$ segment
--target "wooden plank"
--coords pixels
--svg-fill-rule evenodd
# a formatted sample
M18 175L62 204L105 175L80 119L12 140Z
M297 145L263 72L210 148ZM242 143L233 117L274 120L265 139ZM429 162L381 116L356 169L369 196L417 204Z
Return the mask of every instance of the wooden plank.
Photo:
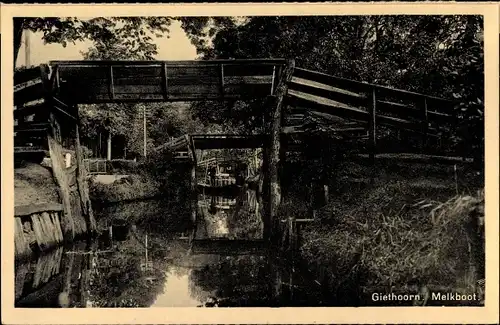
M49 126L44 125L40 123L40 125L30 125L26 126L25 124L19 125L14 127L14 133L31 133L44 134L49 128Z
M162 65L162 83L163 87L162 90L164 93L165 99L168 100L168 74L167 65L164 61Z
M30 253L29 244L25 236L24 232L24 228L22 223L21 218L17 217L16 219L15 217L15 247L16 257L24 256Z
M195 80L199 82L202 80L219 80L220 76L220 65L216 65L212 66L188 67L175 67L169 66L168 74L169 84L171 80L189 80L185 82L188 82L191 80Z
M43 234L40 223L39 222L39 215L37 214L32 214L31 217L31 221L33 230L35 235L36 241L38 248L40 251L44 251L45 248L43 244L44 240L43 238Z
M61 115L66 118L71 120L71 122L76 122L77 118L66 110L62 109L56 104L52 106L54 112L57 113L61 113L57 115L60 116L62 116Z
M225 92L224 68L224 64L221 64L220 67L220 72L219 79L220 85L219 89L220 95L223 99Z
M62 158L62 148L60 144L50 135L48 137L48 141L50 157L52 162L52 171L57 184L59 187L62 200L63 204L63 217L62 219L63 233L65 237L69 237L69 239L73 239L75 236L75 223L71 211L70 190L67 181L66 175L64 172L65 167Z
M305 69L297 68L294 76L315 81L342 88L352 89L353 90L363 92L367 92L376 87L379 96L394 96L407 99L418 100L425 96L429 100L439 103L444 106L449 106L455 104L450 100L436 97L408 91L404 90L396 89L384 86L357 81L337 77L323 73L318 72Z
M455 119L454 114L441 113L436 111L428 111L428 118L430 122L431 122L443 123L452 124L454 120Z
M163 87L164 81L164 76L148 77L142 77L142 76L127 78L119 78L115 76L114 79L114 85L117 86L143 85L156 85L154 86L162 85ZM105 84L105 80L99 79L90 79L88 80L82 80L86 83L91 82L98 84ZM74 81L77 82L79 81Z
M358 106L362 106L365 102L365 96L357 92L350 91L317 82L295 77L294 77L289 85L289 89L298 91L334 100L348 104Z
M428 131L429 127L429 117L428 112L427 99L423 97L422 110L422 137L422 150L426 149L428 139L427 136Z
M192 254L209 254L232 255L257 254L266 254L269 244L263 240L243 240L209 239L195 239L192 243Z
M55 87L57 91L60 91L61 82L60 79L60 71L59 67L55 67L54 71L55 77Z
M276 66L273 66L272 78L271 83L271 88L270 95L273 95L274 93L275 88L276 72Z
M250 66L246 65L236 64L224 64L225 68L225 75L229 77L236 76L272 76L274 68L274 64L254 64Z
M418 110L411 106L405 104L393 102L382 100L377 100L377 110L378 112L395 114L399 117L407 117L420 118L422 114Z
M185 96L186 97L201 98L204 96L210 95L214 97L221 98L220 93L220 86L219 82L215 83L196 84L182 85L177 85L170 82L168 90L169 97L173 98Z
M394 114L400 117L409 117L416 118L421 120L423 115L421 110L405 104L391 102L389 101L377 100L377 110L380 112L386 112ZM427 118L429 122L451 123L453 118L452 115L435 111L429 111L427 108ZM421 101L429 102L426 98L422 98Z
M14 92L14 105L19 106L25 103L43 98L44 98L45 93L44 92L44 88L42 83L38 83L31 86L22 89L18 91Z
M31 68L19 70L14 72L14 85L18 85L29 81L40 77L40 68L38 67L33 67L35 68Z
M195 137L193 138L195 145L197 149L205 150L210 149L228 149L247 148L249 149L262 148L264 141L264 136L258 135L242 137L226 137L228 138L219 137L205 138Z
M285 64L287 60L279 58L274 59L228 59L206 60L182 60L160 61L156 61L114 60L56 60L50 61L49 65L55 65L71 67L86 66L90 66L95 67L111 65L116 66L121 66L125 67L130 66L136 67L149 66L158 66L165 61L170 66L185 66L208 65L228 64L239 65L260 65L267 64L271 65L278 64Z
M225 84L232 85L236 85L257 84L265 84L269 86L270 87L272 83L272 76L261 76L251 75L249 76L224 76L224 80Z
M74 97L79 98L91 95L96 96L107 96L111 97L110 91L111 87L106 80L105 83L98 79L98 82L86 83L80 80L80 81L73 83L70 88L65 84L62 88L62 90L68 98ZM113 84L114 95L125 94L137 94L148 93L163 94L163 91L160 78L157 83L153 85L145 85L141 84L135 85Z
M320 108L320 111L324 111L333 115L344 117L349 119L358 120L366 123L368 120L368 113L364 110L352 107L343 103L337 101L331 100L292 90L288 90L289 100L292 104L307 107L310 109L316 109Z
M365 93L371 89L370 85L366 83L361 82L338 77L324 73L319 72L301 68L296 68L293 76L299 78L317 82L344 89L348 89L355 92Z
M55 231L56 240L58 243L62 243L64 240L60 226L58 212L51 212L50 214L52 224L53 223Z
M49 247L53 247L56 243L57 242L56 237L56 230L53 224L52 223L50 216L48 212L42 212L41 215L40 220L42 224L44 230L45 236L47 240L47 244Z
M94 64L85 66L74 66L58 64L57 67L57 73L56 82L61 82L61 80L70 81L70 80L91 79L98 79L107 80L109 72L109 65L99 66ZM51 62L50 65L55 66Z
M226 85L224 90L225 94L229 95L234 95L244 97L251 97L255 96L256 97L263 98L269 95L270 91L271 83L267 84L252 84Z
M76 176L77 180L78 192L81 204L87 227L86 228L88 232L93 233L97 230L97 224L95 218L90 200L89 191L87 180L86 169L83 161L84 157L80 143L79 127L77 124L75 131L76 155Z
M431 163L450 164L470 164L473 162L472 158L466 158L465 162L462 157L443 156L422 154L396 153L379 153L377 156L377 160L399 161L419 163L426 163L433 164ZM351 157L356 159L363 160L369 159L369 155L365 154L356 154Z
M369 128L370 156L370 160L373 165L375 163L376 143L376 134L377 106L377 91L376 89L372 89L371 105L369 107L369 115L370 113L369 122Z
M166 62L162 62L154 66L128 66L128 67L117 65L108 65L113 67L114 71L114 77L118 79L126 78L130 79L145 78L159 78L163 77L163 70L165 65L166 67Z
M114 98L114 88L113 71L113 66L110 66L109 69L109 79L108 77L109 89L110 99L113 100Z
M42 111L45 107L45 105L43 102L38 104L34 105L19 107L13 111L14 117L16 119L22 118Z
M219 94L208 93L202 94L182 94L182 93L171 95L169 92L169 97L167 101L162 93L154 94L115 94L115 98L112 102L107 95L89 96L72 97L75 103L80 104L118 103L134 103L173 102L200 101L207 101L214 100L212 101L225 100L249 100L256 99L256 97L261 98L268 96L267 90L264 96L260 91L252 93L226 94L224 98L221 98Z
M358 121L360 123L368 123L370 114L366 111L348 106L348 105L324 98L310 95L293 91L288 91L290 99L293 103L303 106L307 106L311 109L352 120ZM379 115L377 118L380 124L419 132L421 131L420 124L410 121L393 117ZM429 129L430 133L435 130Z
M32 204L28 205L16 206L14 208L14 213L15 217L28 216L32 214L36 214L44 212L55 211L60 211L64 210L62 204L58 203L43 203L41 204Z

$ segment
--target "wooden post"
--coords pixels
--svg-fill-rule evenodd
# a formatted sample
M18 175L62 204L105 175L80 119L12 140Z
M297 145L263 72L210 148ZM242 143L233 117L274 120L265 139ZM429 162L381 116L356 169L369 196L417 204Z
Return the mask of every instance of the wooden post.
M426 146L427 148L428 134L429 121L428 118L428 105L427 98L423 97L422 112L422 151L425 151Z
M295 64L295 60L288 60L286 66L282 71L280 75L278 84L276 88L276 102L272 101L268 108L271 110L269 116L267 132L269 134L268 153L265 158L268 160L267 167L267 176L269 181L265 185L268 189L268 200L264 200L267 204L266 213L271 229L265 230L265 235L270 239L274 228L277 222L276 218L281 200L281 190L279 176L280 156L282 121L282 110L285 105L284 100L288 90L288 83L291 79L293 75Z
M75 223L71 211L70 191L66 174L64 171L64 166L62 156L61 145L50 135L48 135L48 143L52 166L52 172L58 186L63 205L62 224L63 229L62 230L66 239L72 240L75 236ZM54 129L54 125L51 122L51 124Z
M93 212L89 196L89 192L88 185L86 181L86 169L84 165L84 159L83 154L80 143L79 131L79 127L80 126L76 125L75 138L76 136L75 142L76 162L77 184L81 203L85 217L87 225L87 229L89 233L95 232L97 229L96 221Z
M114 100L115 96L114 91L114 83L113 70L113 66L110 66L109 77L109 95L111 100Z
M107 144L107 160L111 160L111 140L112 136L111 132L108 133Z
M164 99L167 100L168 100L168 80L167 63L165 62L163 62L162 67L162 77L163 81L162 86L164 94Z
M376 100L377 102L376 93L376 89L372 89L371 98L371 104L369 107L370 120L369 121L369 143L370 149L369 147L370 152L369 155L371 164L374 165L375 161L376 147Z
M146 107L147 106L143 105L143 155L146 159L147 153L147 131L146 126L147 128L146 121Z
M191 219L193 222L196 220L197 206L197 186L196 169L197 163L195 150L193 141L191 136L187 135L188 154L190 158L191 167L190 168L190 194L191 198L190 202L191 208Z
M219 88L220 86L219 92L220 90L220 97L223 98L224 98L225 92L224 75L224 64L221 64L220 67L219 73L220 83Z

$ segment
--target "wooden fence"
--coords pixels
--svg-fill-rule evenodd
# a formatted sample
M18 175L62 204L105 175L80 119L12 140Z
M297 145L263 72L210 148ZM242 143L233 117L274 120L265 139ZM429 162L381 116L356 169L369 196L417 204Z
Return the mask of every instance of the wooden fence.
M107 159L93 158L91 159L84 159L84 165L87 171L87 174L92 175L103 174L107 174Z

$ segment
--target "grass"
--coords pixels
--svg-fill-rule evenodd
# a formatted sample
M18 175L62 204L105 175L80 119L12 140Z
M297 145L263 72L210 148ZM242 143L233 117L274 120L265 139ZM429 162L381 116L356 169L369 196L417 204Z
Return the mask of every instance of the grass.
M436 175L407 177L409 173L414 173L418 168L381 168L371 172L378 174L371 181L366 178L367 168L360 166L351 168L348 175L339 175L336 191L332 194L330 203L318 212L318 221L304 230L301 254L304 259L312 262L313 273L328 273L322 280L324 285L329 286L334 296L358 295L365 298L375 290L389 292L398 290L408 293L426 288L443 291L470 293L477 292L476 280L484 278L484 253L482 244L484 240L481 234L484 215L484 191L457 194L453 175L441 174L436 170L430 172ZM357 175L357 182L353 182L353 174ZM357 300L354 304L367 302Z

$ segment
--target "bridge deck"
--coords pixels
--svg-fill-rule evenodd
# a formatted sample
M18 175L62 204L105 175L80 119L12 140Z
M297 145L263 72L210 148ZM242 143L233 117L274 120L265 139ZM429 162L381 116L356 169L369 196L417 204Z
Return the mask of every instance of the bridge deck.
M286 62L281 59L253 59L245 60L141 61L56 61L50 62L55 72L54 81L56 92L69 102L82 103L157 101L180 101L234 99L264 97L273 93L276 86L278 69Z

